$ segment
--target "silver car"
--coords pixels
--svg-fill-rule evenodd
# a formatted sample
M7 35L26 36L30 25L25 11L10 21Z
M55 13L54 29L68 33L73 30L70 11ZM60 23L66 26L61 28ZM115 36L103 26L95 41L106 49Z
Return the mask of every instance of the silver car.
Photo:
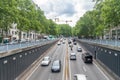
M70 60L76 60L76 53L70 53Z
M53 62L51 69L52 72L60 72L61 70L61 61L59 60L57 60Z
M81 47L77 47L77 51L80 52L82 52L82 48Z

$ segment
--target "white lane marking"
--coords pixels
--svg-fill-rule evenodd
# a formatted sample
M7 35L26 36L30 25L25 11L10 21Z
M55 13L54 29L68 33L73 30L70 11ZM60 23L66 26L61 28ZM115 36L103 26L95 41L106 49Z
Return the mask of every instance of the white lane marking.
M83 66L83 70L86 72L87 71L85 67L86 66Z
M103 75L107 80L110 80L100 68L94 63L93 63L97 68Z
M40 63L32 72L26 79L27 80L29 79L38 68L40 65Z
M64 56L64 61L63 66L64 64L63 69L63 71L62 80L64 80L65 70L65 58Z

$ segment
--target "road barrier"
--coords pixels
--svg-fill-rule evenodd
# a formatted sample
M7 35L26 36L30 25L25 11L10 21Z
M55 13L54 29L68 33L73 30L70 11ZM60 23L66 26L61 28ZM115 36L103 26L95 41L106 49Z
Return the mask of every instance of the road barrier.
M38 47L34 47L34 48L22 51L11 55L5 57L1 57L0 60L0 80L15 80L15 78L21 74L26 68L27 70L27 67L31 65L34 61L40 57L42 53L43 53L49 48L57 42L55 41Z
M90 42L86 42L78 40L79 43L80 41L80 44L86 48L90 53L91 51L91 53L98 62L109 72L110 72L111 75L115 77L113 78L116 78L116 80L120 80L120 51L119 50L115 50L101 45L89 43Z

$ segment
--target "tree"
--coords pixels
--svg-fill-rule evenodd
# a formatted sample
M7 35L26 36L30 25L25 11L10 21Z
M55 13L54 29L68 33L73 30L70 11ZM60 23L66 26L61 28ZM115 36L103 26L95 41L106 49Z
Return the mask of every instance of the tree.
M66 37L72 36L72 28L67 24L59 24L57 27L57 31L58 35L62 35Z
M50 18L49 23L49 34L54 35L56 35L57 34L56 29L56 25Z
M17 4L15 0L6 0L4 1L0 1L0 13L1 17L0 15L0 20L1 24L0 22L0 29L1 27L2 31L5 31L6 35L7 38L8 36L8 31L11 26L12 23L17 21L15 14L17 13L16 4ZM3 36L3 35L2 34L2 36Z

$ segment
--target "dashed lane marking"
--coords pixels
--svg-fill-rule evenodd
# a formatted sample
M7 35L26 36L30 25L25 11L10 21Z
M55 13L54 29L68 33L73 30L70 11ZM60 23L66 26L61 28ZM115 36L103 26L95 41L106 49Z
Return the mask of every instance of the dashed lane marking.
M87 71L85 67L86 66L83 66L83 70L86 72Z

